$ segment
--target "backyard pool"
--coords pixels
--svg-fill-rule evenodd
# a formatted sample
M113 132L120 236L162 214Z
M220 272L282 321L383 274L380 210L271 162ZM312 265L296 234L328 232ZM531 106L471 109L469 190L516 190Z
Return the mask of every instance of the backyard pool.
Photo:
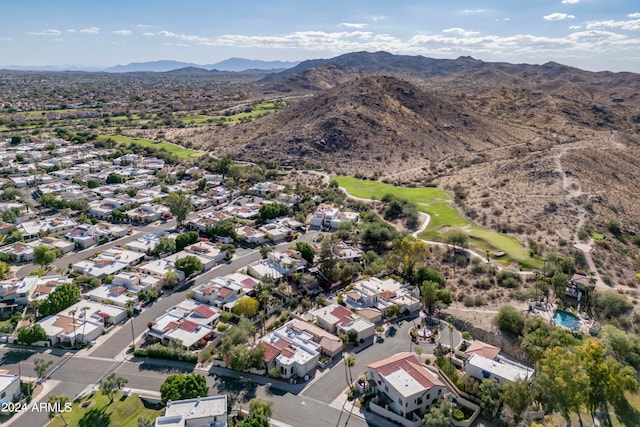
M580 319L573 314L569 312L562 310L556 310L553 316L554 322L559 325L568 329L578 329L581 324Z

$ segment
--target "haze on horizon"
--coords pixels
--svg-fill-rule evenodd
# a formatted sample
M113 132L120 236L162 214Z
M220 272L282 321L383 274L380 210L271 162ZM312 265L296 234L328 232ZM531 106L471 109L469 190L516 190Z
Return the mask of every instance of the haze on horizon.
M105 67L133 62L172 60L202 64L210 64L232 57L268 60L298 61L315 58L327 58L354 51L386 51L396 54L419 55L437 58L454 58L468 55L481 60L539 64L552 61L593 71L607 70L640 72L640 5L622 0L545 0L527 3L492 0L430 1L410 0L392 3L382 0L329 1L313 3L278 0L260 2L253 0L221 3L203 0L126 2L122 0L99 2L28 0L3 4L3 26L0 30L0 66L62 66Z

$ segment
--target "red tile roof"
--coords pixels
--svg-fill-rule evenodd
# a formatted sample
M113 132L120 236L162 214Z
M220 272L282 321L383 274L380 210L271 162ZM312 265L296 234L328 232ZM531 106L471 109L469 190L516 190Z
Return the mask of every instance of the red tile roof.
M279 349L268 343L264 342L260 345L264 345L266 350L265 351L264 359L265 363L269 363L270 362L276 357L280 354L280 349Z
M191 333L195 331L199 326L198 324L187 320L185 320L180 324L179 328L187 332Z
M469 356L473 354L478 354L484 357L492 360L496 358L500 352L499 348L475 339L464 352Z
M380 293L380 297L387 300L395 298L397 296L395 292L386 290L381 292Z
M215 316L216 312L207 306L203 304L199 304L193 311L202 317L207 319L211 317Z
M437 386L446 386L437 377L421 365L417 357L413 353L403 352L377 362L368 365L368 367L376 370L380 376L385 377L399 370L403 370L415 380L427 389Z
M339 319L338 323L343 324L348 323L352 320L351 317L352 314L351 311L340 305L336 305L336 306L331 313L331 314Z
M221 298L223 299L230 295L232 292L233 294L233 290L225 287L219 289L218 293L220 297Z

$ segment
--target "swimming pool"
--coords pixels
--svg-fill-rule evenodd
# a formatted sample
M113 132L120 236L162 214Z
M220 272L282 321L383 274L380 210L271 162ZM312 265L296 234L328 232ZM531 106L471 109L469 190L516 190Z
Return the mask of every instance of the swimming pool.
M581 324L580 319L573 314L569 312L562 310L556 310L553 316L554 322L559 325L568 329L575 329L579 328Z

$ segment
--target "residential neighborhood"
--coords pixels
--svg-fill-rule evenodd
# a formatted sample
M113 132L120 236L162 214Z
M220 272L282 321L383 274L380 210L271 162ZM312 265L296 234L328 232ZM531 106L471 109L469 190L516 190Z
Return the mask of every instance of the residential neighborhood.
M524 394L540 380L536 372L552 368L536 363L539 343L529 345L527 333L554 334L569 340L598 326L578 306L595 293L588 277L577 274L556 286L557 300L534 295L521 310L503 304L496 313L502 333L522 337L526 351L515 349L511 338L481 332L474 325L455 319L448 308L457 301L469 307L465 293L451 293L458 283L480 276L502 288L502 281L524 282L528 276L494 269L462 244L436 246L411 234L387 212L392 199L377 206L349 199L327 175L288 170L281 173L281 184L257 166L237 166L236 177L223 177L229 159L210 159L209 169L189 168L150 156L85 144L71 144L61 138L38 137L20 144L22 156L33 156L32 169L21 172L23 164L11 159L0 197L8 203L2 216L0 307L3 351L28 350L26 360L6 363L0 384L5 401L33 403L45 399L47 386L79 405L99 395L108 397L112 386L124 397L134 396L157 410L148 422L157 426L230 425L231 420L251 420L240 403L249 384L256 389L252 405L273 405L275 420L283 425L304 425L304 421L290 405L312 401L319 413L353 417L354 425L406 426L437 425L435 419L457 426L490 425L499 415L543 421L544 414L534 402L517 412L508 390ZM42 414L14 411L8 423L37 425L43 421ZM66 371L75 364L87 373L65 386ZM0 154L9 160L17 148L5 139ZM67 160L61 163L50 153L63 149ZM551 282L556 273L538 279Z

